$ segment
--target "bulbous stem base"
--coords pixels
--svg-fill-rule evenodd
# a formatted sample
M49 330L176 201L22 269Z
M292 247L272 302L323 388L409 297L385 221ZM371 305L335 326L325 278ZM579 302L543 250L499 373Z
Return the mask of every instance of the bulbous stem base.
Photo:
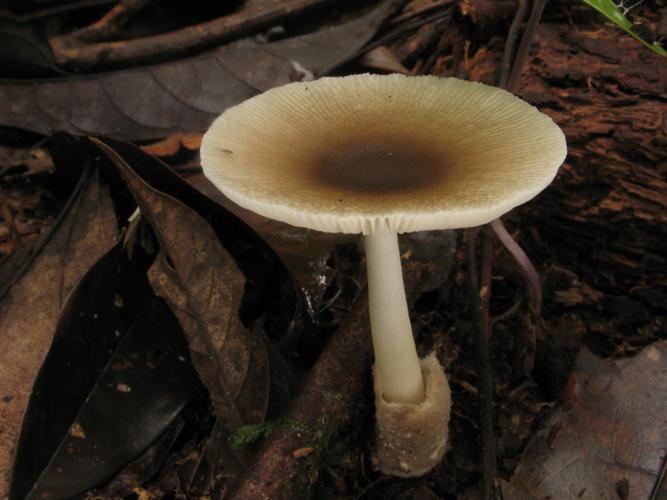
M415 404L389 402L382 398L382 390L381 381L374 366L374 382L376 398L376 429L377 437L376 452L377 466L381 472L400 477L411 477L420 476L432 470L441 460L446 450L448 441L448 428L451 406L451 396L450 389L444 370L433 352L420 362L425 384L425 401Z

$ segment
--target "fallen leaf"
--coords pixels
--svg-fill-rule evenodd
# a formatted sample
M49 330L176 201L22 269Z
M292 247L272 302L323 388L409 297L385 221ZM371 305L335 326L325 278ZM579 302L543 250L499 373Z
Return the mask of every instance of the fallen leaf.
M114 244L117 236L117 229L114 211L107 188L100 183L97 173L87 169L57 226L44 241L44 246L36 252L30 260L15 270L24 276L17 283L14 276L5 276L6 281L0 285L0 290L8 291L0 299L0 342L3 346L0 352L0 498L7 498L9 486L7 482L22 418L36 377L51 344L62 305L68 295L80 278L100 256Z
M142 150L148 154L159 157L168 157L176 155L183 148L189 151L198 151L201 145L203 134L199 132L193 133L176 133L160 141L147 145L141 147Z
M238 453L226 446L220 451L229 436L243 425L261 423L265 418L272 394L270 363L265 337L258 332L246 328L240 317L241 300L244 292L245 277L232 257L222 245L212 227L192 208L147 184L118 153L101 141L92 139L97 146L118 168L142 213L153 229L159 242L161 250L148 275L154 290L166 299L186 333L193 363L210 394L216 412L216 425L211 440L217 444L213 466L225 475L234 475L238 469L231 458L243 461L243 452Z
M663 341L646 347L634 357L616 361L599 358L584 349L579 353L564 395L564 401L538 431L528 445L510 482L503 484L503 498L510 500L545 499L585 499L619 498L618 485L629 492L626 498L648 498L656 484L665 458L665 445L667 441L667 422L664 417L667 413L667 342ZM660 489L661 495L667 494L664 482Z
M95 134L137 140L162 138L176 133L203 130L225 109L270 88L292 81L295 77L295 63L318 76L348 60L371 38L390 11L391 0L384 0L372 11L353 21L309 34L273 42L261 43L252 39L241 40L196 57L177 62L90 76L23 82L5 80L0 83L0 125L48 134L55 130L62 130L77 134Z
M143 452L141 456L130 463L114 476L105 487L92 493L88 493L88 498L124 498L130 496L136 490L142 490L142 486L150 479L156 475L168 459L170 452L174 452L176 441L181 437L185 424L183 418L177 417L165 432Z
M111 477L126 464L135 458L165 431L183 407L201 385L188 358L188 348L182 330L164 302L152 294L145 275L150 258L143 258L136 262L128 257L121 241L86 273L70 296L61 316L51 349L40 371L23 424L17 451L10 499L67 498L79 494Z
M66 73L57 68L50 48L47 43L33 32L26 24L18 23L10 19L2 17L0 21L0 78L26 78L47 77Z
M398 73L406 75L410 75L411 73L401 62L393 52L387 46L379 46L363 55L359 60L359 64L371 68L389 72Z
M113 148L132 169L136 173L153 188L177 200L191 208L207 221L224 247L231 255L246 279L246 284L241 313L241 318L244 323L249 323L266 314L269 308L278 309L290 319L296 306L295 289L290 276L284 264L269 245L252 229L238 217L191 186L182 178L158 159L144 153L138 148L130 144L105 138L105 143Z

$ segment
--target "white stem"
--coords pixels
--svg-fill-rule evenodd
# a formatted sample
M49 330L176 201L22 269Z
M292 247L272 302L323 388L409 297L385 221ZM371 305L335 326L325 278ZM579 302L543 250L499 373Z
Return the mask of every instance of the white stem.
M384 233L364 236L367 263L370 317L375 359L375 370L380 379L384 399L388 401L414 404L422 402L425 398L423 377L413 337L406 301L397 235L396 233Z

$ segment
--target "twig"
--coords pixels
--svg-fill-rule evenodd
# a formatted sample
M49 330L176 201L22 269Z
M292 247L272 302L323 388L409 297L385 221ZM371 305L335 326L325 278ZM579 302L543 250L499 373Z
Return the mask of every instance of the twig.
M505 88L507 84L512 66L512 58L514 54L519 31L527 10L527 0L518 0L518 4L517 9L509 30L504 49L499 80L499 86Z
M667 452L663 458L661 467L660 472L657 478L648 500L658 500L661 496L662 487L666 476L667 476Z
M354 56L355 58L362 54L367 52L375 48L386 44L406 32L415 30L427 24L436 22L442 20L447 20L451 17L452 9L451 7L437 12L429 16L397 27L392 31L384 35L380 38L365 46Z
M482 454L483 476L482 481L483 499L489 500L493 498L495 471L495 449L493 429L493 383L490 353L490 337L492 325L489 316L489 307L493 254L492 240L488 230L483 233L482 256L482 283L477 293L477 275L475 257L475 243L471 233L468 243L471 287L473 291L472 302L475 308L475 316L477 327L480 370L479 377L481 405L480 412L482 443ZM519 0L519 5L507 37L499 79L499 85L510 91L515 91L526 61L527 55L547 0L535 0L531 13L518 50L510 71L509 67L519 27L525 15L526 5L525 0ZM492 229L508 251L512 254L522 270L530 291L532 309L539 319L542 296L539 277L532 263L523 250L511 237L499 218L490 223Z
M493 257L493 243L488 231L484 230L482 236L482 262L481 283L478 279L475 249L476 231L468 231L468 259L471 296L474 312L474 317L477 330L477 338L479 366L478 371L478 381L480 401L480 416L482 459L482 491L484 500L489 500L493 499L495 472L495 448L493 428L493 396L494 392L490 351L490 330L489 305Z
M516 92L519 81L525 65L530 47L532 43L545 6L548 0L534 0L530 16L525 30L522 37L512 68L510 75L505 88L511 92Z
M291 407L286 419L299 423L299 428L312 429L316 432L304 434L296 429L275 429L249 467L233 487L227 498L239 500L252 499L290 500L296 498L310 498L310 492L318 477L321 462L328 448L340 434L362 418L369 401L371 348L368 306L366 292L362 291L344 325L334 334L311 371L298 398ZM424 265L414 264L403 267L408 300L414 302L428 271ZM313 447L313 452L305 458L298 458L293 455L294 450Z
M490 324L492 329L495 324L499 322L505 321L515 316L519 310L522 303L522 299L517 299L512 306L502 313L498 315L493 317Z
M149 3L151 0L122 0L105 15L101 19L90 25L60 38L59 42L66 45L81 42L97 42L109 40L116 36L131 17Z
M57 63L62 66L85 70L92 70L103 65L107 68L122 65L162 61L216 45L234 38L251 34L315 9L343 1L341 0L288 0L281 2L270 2L204 23L187 27L173 32L126 41L117 41L88 44L74 41L67 37L53 38L49 40Z

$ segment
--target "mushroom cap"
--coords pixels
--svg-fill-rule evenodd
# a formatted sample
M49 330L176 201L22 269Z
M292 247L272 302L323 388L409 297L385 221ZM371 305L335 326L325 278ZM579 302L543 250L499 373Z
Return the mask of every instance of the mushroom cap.
M450 78L365 74L293 83L273 89L226 110L212 125L202 140L201 159L205 175L232 201L262 215L294 225L329 232L359 233L398 232L467 227L485 224L535 196L552 181L567 152L564 134L549 117L507 91L479 83Z

